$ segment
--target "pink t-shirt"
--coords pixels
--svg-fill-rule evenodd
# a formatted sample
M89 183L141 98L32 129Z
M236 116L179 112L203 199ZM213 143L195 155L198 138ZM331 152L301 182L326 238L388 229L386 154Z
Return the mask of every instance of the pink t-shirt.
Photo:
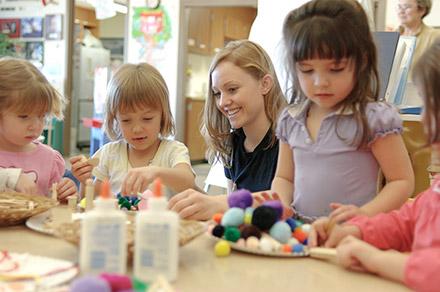
M358 226L361 230L363 240L381 249L393 249L403 252L410 252L410 255L405 265L405 276L404 281L407 286L417 291L439 291L440 287L440 176L437 176L429 189L419 195L414 201L405 203L400 209L386 214L380 214L370 218L363 216L353 218L348 223Z
M21 168L23 173L31 177L37 184L39 189L39 193L43 195L48 195L51 185L56 182L59 182L63 175L65 170L65 163L63 158L60 153L50 147L39 142L34 142L37 147L33 150L28 152L16 152L0 151L0 168Z

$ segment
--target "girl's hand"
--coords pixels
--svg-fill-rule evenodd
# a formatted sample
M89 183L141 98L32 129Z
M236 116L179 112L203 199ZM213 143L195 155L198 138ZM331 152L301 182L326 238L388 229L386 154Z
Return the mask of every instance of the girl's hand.
M361 234L360 230L357 226L348 224L342 225L333 223L334 221L327 217L324 217L319 219L312 223L312 227L308 239L308 245L311 247L321 246L323 245L326 247L333 247L337 246L340 241L346 237L350 235L361 239Z
M159 176L156 170L157 168L153 166L147 167L142 167L130 169L127 174L122 184L121 190L121 194L126 195L135 195L140 192L144 192L153 181Z
M266 201L277 200L282 202L279 196L276 192L273 192L269 194L268 192L263 192L259 193L253 195L254 199L257 203L257 205L261 205ZM288 206L287 206L282 203L283 209L282 220L284 220L291 217L295 214L295 212L292 207Z
M353 270L365 272L366 271L375 273L377 269L374 264L376 258L381 256L382 251L371 245L359 239L352 236L348 236L340 242L337 248L337 260L339 264L346 268Z
M71 179L67 178L62 178L62 180L57 184L57 188L58 200L61 201L65 201L69 196L76 195L77 193L77 189L75 184Z
M19 177L17 181L15 189L16 191L28 194L38 194L39 191L38 188L37 184L34 182L32 178L27 175L22 173Z
M210 196L206 194L201 193L192 189L188 189L184 191L175 195L169 200L168 204L168 208L173 211L177 212L181 218L185 219L198 220L207 220L211 219L214 214L225 211L227 208L227 196Z
M356 216L361 215L365 215L365 214L362 209L354 205L346 205L338 203L331 203L330 206L333 210L330 214L329 217L330 220L335 222L336 223L342 223Z
M83 155L77 155L79 156L74 156L69 159L69 160L71 164L71 169L72 173L80 182L84 184L87 179L92 178L92 173L93 167L94 166L89 164Z

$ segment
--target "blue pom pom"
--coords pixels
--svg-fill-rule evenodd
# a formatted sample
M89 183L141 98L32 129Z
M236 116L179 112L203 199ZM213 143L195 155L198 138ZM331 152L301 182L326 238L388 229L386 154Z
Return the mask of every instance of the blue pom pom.
M295 244L294 246L293 244L292 251L294 253L302 253L304 250L304 246L301 244Z
M296 221L292 218L288 218L284 221L290 226L291 231L293 232L297 226L296 223Z

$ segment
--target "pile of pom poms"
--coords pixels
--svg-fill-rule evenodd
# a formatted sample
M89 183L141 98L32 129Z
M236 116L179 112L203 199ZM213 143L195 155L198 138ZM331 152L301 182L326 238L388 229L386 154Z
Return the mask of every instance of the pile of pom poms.
M224 214L218 213L214 215L212 219L216 224L210 228L210 233L214 236L222 239L215 246L215 254L218 256L228 256L231 250L230 241L236 246L251 249L256 249L268 253L291 253L295 255L302 256L307 255L307 239L311 226L293 218L282 220L283 207L281 202L277 200L267 201L260 206L254 209L252 206L253 202L253 198L251 194L248 190L242 189L231 193L228 197L228 202L229 208Z
M89 275L81 277L73 281L70 286L70 291L73 292L129 292L146 291L148 288L148 284L135 279L124 275L112 273L103 273L98 276L91 276Z

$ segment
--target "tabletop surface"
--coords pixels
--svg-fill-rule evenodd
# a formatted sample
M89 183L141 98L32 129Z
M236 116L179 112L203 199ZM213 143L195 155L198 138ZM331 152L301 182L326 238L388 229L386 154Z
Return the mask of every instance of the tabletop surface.
M310 258L278 258L255 255L234 251L228 257L220 258L216 257L213 250L215 242L210 236L204 234L180 248L178 280L172 284L178 292L193 291L345 291L388 291L410 291L402 285L372 275L348 271L332 263ZM17 226L0 228L0 250L7 250L11 252L19 252L56 258L77 262L78 258L78 248L64 240L28 229L24 224Z

